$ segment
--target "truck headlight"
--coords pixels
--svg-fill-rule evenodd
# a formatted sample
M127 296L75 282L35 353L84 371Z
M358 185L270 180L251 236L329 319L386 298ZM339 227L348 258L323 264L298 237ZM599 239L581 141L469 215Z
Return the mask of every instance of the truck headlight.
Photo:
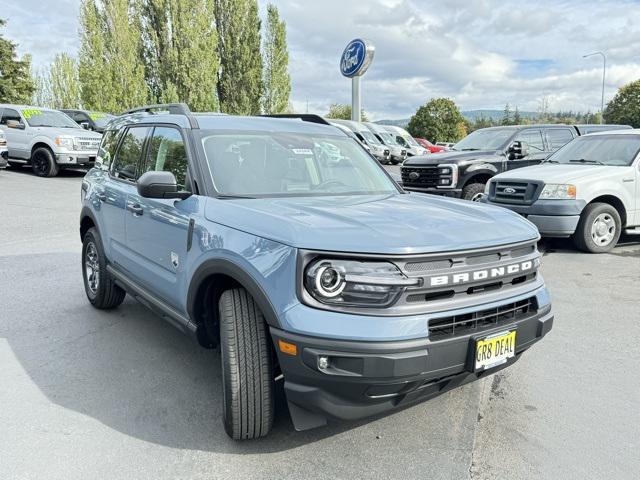
M437 164L438 172L438 188L455 188L458 180L458 166L455 164Z
M576 199L576 189L575 185L569 184L546 184L543 189L538 199Z
M54 143L58 146L72 150L74 149L74 141L73 137L68 137L60 136L55 138Z
M491 186L491 182L487 182L485 186L484 193L484 194L488 196L490 191Z
M305 269L304 282L306 290L318 301L325 304L339 306L372 307L386 307L393 304L406 287L420 285L421 279L407 278L393 263L330 259L321 259L313 262Z

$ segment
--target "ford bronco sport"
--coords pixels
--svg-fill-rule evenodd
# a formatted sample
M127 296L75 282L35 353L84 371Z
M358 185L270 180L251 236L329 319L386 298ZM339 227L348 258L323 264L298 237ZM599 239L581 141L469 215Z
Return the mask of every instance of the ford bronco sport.
M505 209L404 192L358 142L319 117L302 119L193 114L183 103L135 109L111 122L101 143L97 167L87 173L81 188L82 273L88 302L100 310L118 307L128 293L206 347L220 346L225 430L234 440L266 436L273 422L275 385L282 385L294 425L298 431L323 425L330 419L350 420L389 411L431 397L509 366L551 329L553 320L549 295L539 271L538 232L530 222ZM340 151L340 156L326 156L326 144Z

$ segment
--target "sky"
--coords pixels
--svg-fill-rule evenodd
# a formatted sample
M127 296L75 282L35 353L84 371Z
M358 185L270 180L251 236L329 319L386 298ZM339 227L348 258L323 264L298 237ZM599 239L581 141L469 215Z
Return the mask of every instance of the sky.
M438 1L416 0L272 0L287 24L294 111L326 114L331 103L350 103L351 81L339 73L339 59L344 47L352 38L367 37L376 47L375 59L362 81L363 108L375 120L407 118L431 98L444 96L453 99L462 110L502 109L506 103L523 111L537 111L544 97L552 110L598 111L600 107L603 65L601 55L583 59L584 54L602 50L607 56L605 102L611 99L619 87L640 77L640 2L636 0L540 0L533 2L506 0L456 0ZM45 67L58 51L76 55L79 45L77 16L79 0L3 0L0 16L9 20L3 35L19 44L19 53L32 53L35 69ZM263 16L267 1L259 0Z

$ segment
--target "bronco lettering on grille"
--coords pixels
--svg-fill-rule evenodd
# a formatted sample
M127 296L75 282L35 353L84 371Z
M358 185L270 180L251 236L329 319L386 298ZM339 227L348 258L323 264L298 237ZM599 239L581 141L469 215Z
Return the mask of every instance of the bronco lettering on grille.
M447 275L442 275L429 277L427 284L432 287L440 286L461 284L490 279L495 279L520 273L525 273L534 268L534 261L530 260L524 262L513 264L506 266L496 267L468 272L464 272Z

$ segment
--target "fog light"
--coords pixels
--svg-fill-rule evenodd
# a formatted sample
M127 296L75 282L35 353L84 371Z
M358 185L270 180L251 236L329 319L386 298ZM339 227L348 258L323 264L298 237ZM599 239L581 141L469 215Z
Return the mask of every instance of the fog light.
M318 359L318 368L321 370L326 370L329 366L329 358L326 356L319 356Z

